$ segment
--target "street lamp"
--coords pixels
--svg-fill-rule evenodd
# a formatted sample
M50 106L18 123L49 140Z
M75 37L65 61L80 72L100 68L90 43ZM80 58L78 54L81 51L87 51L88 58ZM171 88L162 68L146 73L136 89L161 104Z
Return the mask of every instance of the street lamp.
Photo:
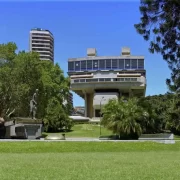
M100 137L101 135L101 113L102 115L101 110L101 104L102 100L106 100L104 98L104 96L103 96L100 101Z

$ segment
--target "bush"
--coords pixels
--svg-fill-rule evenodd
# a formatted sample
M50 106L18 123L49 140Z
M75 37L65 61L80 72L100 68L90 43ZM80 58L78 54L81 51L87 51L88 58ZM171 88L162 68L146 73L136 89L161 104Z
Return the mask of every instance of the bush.
M53 98L49 100L48 106L46 110L46 114L44 122L45 129L46 133L47 131L52 132L56 132L60 131L64 129L69 131L72 128L73 124L72 120L71 120L63 107L60 103L56 98Z

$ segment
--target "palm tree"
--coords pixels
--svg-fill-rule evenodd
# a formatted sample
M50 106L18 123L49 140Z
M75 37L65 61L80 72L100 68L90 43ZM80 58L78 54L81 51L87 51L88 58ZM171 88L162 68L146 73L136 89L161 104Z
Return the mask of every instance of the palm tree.
M115 100L110 100L109 103L104 106L103 111L103 115L102 124L114 133L119 135L121 139L123 137L138 138L142 132L141 123L143 119L144 121L147 117L148 119L148 113L146 113L142 107L138 105L138 99L134 98L130 99L126 102L125 103L122 97L119 101Z

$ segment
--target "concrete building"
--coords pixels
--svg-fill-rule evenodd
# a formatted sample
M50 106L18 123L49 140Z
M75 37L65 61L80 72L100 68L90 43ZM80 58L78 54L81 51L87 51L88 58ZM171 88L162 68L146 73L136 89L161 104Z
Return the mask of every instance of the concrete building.
M48 30L44 30L40 28L35 28L37 29L31 29L30 34L30 42L29 47L30 51L34 51L39 53L41 61L42 60L49 60L53 62L54 62L54 38L52 33Z
M133 56L130 52L130 48L122 48L121 56L97 56L96 48L88 48L87 51L87 57L81 58L72 58L68 59L68 74L71 80L71 90L73 91L85 100L85 116L91 118L100 117L100 113L101 107L113 98L117 99L122 96L127 98L131 96L135 96L139 97L145 95L146 87L146 71L144 67L144 56Z

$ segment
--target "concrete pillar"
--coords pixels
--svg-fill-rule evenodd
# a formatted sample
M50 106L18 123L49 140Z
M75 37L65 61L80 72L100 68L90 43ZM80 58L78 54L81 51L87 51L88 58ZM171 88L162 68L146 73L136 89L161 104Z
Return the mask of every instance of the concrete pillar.
M85 92L85 117L87 117L87 94Z
M88 117L92 118L94 114L93 105L93 93L89 94L87 94L87 117Z

